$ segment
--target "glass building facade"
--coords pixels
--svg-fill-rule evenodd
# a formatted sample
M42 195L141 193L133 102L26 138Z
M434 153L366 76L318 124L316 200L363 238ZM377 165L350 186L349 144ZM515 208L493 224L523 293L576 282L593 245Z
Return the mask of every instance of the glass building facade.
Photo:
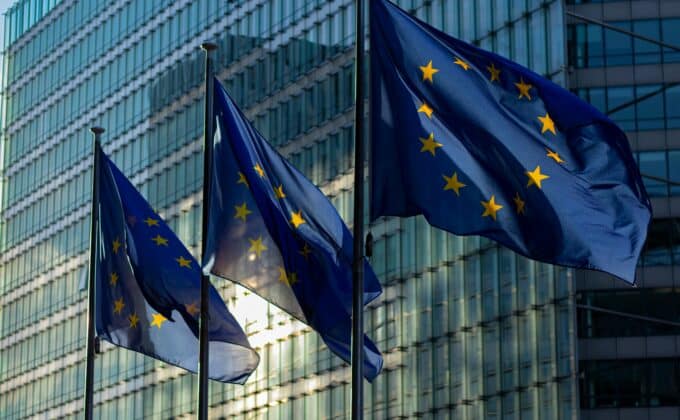
M678 372L680 335L678 305L679 286L676 282L680 258L680 161L680 52L595 24L571 18L567 24L569 79L569 88L606 113L625 130L632 145L652 201L654 218L650 226L647 243L639 263L636 289L597 273L578 273L576 303L579 307L577 317L581 417L585 419L635 418L640 419L680 419L680 376ZM645 2L633 1L570 1L565 7L576 14L603 21L612 26L672 45L680 45L680 2L659 0Z
M20 0L6 13L2 111L2 217L0 228L0 413L3 418L76 418L82 415L85 365L86 294L81 288L88 261L92 140L88 127L104 126L104 149L196 255L200 252L202 161L203 60L197 45L209 39L217 43L216 74L264 136L326 193L348 224L352 221L354 37L355 11L352 0L244 0L231 2L207 0ZM372 264L384 287L384 295L366 310L366 328L385 355L385 371L365 389L366 418L536 419L575 419L579 411L574 271L532 262L479 237L457 237L429 227L422 218L403 219L388 218L369 225L375 239ZM244 387L211 382L211 418L338 419L349 416L350 368L331 353L311 330L240 287L212 279L261 356L261 364ZM400 0L400 6L449 33L519 62L560 83L567 83L567 29L561 0ZM175 368L104 342L95 363L95 416L102 419L191 417L196 405L197 377ZM649 260L675 259L671 235L649 254ZM668 174L676 156L662 149L663 156L644 155L648 161L664 160ZM651 117L650 121L666 120L675 110L669 107ZM657 371L641 362L640 368L652 379ZM639 397L651 402L652 390Z

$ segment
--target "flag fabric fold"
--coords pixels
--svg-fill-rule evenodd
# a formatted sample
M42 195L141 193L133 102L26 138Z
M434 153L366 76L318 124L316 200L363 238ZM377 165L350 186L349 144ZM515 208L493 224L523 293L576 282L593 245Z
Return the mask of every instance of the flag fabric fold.
M198 370L199 340L200 289L201 271L197 262L163 220L153 210L143 197L105 154L97 147L97 158L100 169L98 210L100 214L97 230L98 245L95 287L95 322L97 335L115 345L127 348L194 372ZM244 332L229 311L215 288L211 286L209 293L209 378L224 382L243 383L258 365L259 357L251 347Z
M424 215L430 224L456 234L486 236L534 260L572 267L602 270L632 283L651 215L651 205L625 135L616 125L594 108L552 82L511 61L458 40L416 19L386 0L370 0L371 53L371 217Z
M249 123L219 82L215 80L214 100L215 130L208 221L209 231L203 265L205 271L241 284L311 327L319 333L331 351L349 363L351 352L352 268L352 235L331 203L318 188L279 154ZM365 337L365 377L371 381L382 369L382 356L370 339ZM368 263L364 262L365 277L364 302L368 303L381 293L381 286Z

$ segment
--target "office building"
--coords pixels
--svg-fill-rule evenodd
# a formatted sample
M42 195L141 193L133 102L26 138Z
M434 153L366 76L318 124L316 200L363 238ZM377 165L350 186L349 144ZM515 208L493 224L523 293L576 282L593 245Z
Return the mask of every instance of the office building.
M260 132L329 196L345 220L352 224L354 35L355 11L352 0L244 0L240 1L186 0L20 0L6 13L2 105L2 218L0 244L0 413L7 418L76 418L82 415L85 365L86 293L79 288L88 263L92 146L91 125L104 126L103 147L195 254L199 254L202 174L203 58L197 46L208 39L217 43L216 73ZM372 263L384 286L384 295L366 311L366 328L385 355L385 370L365 391L366 418L539 419L573 419L579 416L579 394L574 271L532 262L479 237L457 237L429 227L422 218L390 219L370 225L375 241ZM284 419L347 418L350 407L350 368L327 350L315 333L241 288L218 279L213 280L261 355L261 364L244 387L211 382L211 417ZM577 76L568 73L564 5L559 0L485 0L481 1L401 0L399 5L447 32L513 59L564 85ZM96 360L95 417L104 419L192 417L196 407L197 377L144 356L103 343Z
M680 209L679 192L680 167L680 52L570 16L568 23L568 41L569 86L576 93L607 114L627 132L652 201L654 218L650 226L647 245L639 264L636 288L596 272L578 272L576 304L599 309L578 309L578 344L581 419L680 419L680 329L677 325L680 291L676 282L680 260ZM680 3L675 1L572 1L566 8L572 13L669 44L680 45ZM632 314L638 318L625 317L622 313Z

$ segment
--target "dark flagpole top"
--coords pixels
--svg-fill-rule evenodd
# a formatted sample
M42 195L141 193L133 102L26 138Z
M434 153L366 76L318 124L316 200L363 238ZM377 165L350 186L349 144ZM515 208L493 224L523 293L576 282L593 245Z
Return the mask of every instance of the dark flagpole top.
M206 51L211 51L217 49L217 45L213 43L209 42L205 42L200 45L200 48Z
M95 126L96 127L91 127L90 130L93 134L98 135L98 134L102 134L105 130L104 128Z

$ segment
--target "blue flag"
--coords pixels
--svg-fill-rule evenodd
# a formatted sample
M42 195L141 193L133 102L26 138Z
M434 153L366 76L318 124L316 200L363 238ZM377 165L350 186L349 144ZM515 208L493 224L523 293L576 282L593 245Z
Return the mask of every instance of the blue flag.
M205 271L239 283L313 328L319 333L331 351L346 361L350 361L352 286L352 236L333 206L323 193L273 149L250 124L217 80L215 80L214 109L216 120L212 176L209 204L209 236L203 263ZM371 381L382 368L382 357L375 345L365 337L365 377ZM364 300L367 304L381 293L381 286L369 265L365 261L365 279Z
M511 61L458 40L412 17L388 1L371 0L371 217L423 215L432 225L460 235L476 234L488 237L529 258L558 265L601 270L633 283L636 264L645 239L651 214L651 206L624 133L596 109L557 85Z
M115 345L127 348L194 372L198 369L199 343L198 339L201 271L197 262L165 223L152 209L142 196L101 150L97 147L96 158L100 169L99 186L99 213L97 263L95 286L95 321L97 335ZM228 310L217 291L211 286L209 294L209 378L224 382L243 383L258 365L259 357L250 346L244 332Z

